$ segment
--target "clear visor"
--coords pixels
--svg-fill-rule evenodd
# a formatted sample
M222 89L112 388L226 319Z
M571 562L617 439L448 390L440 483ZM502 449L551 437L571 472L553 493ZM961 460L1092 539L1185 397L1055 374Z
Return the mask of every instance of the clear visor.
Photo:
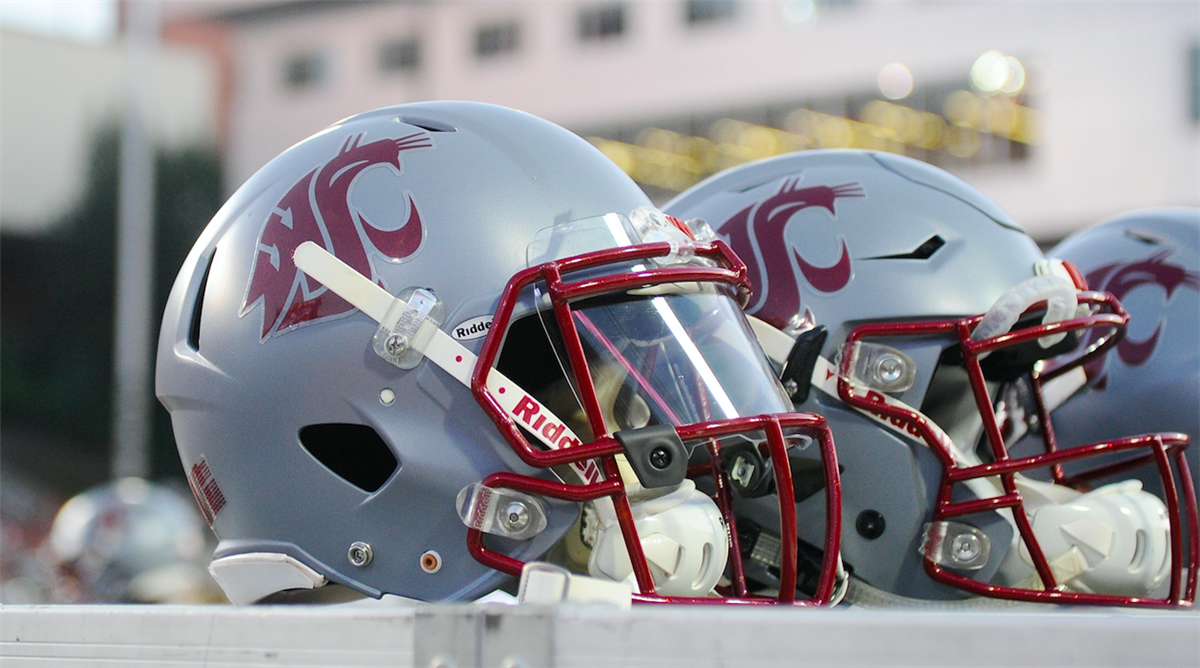
M627 216L616 213L607 214L554 225L540 230L527 248L527 266L532 267L556 260L610 248L631 246L641 242L641 236Z
M651 294L626 294L588 300L574 305L572 313L608 433L659 424L684 425L792 410L782 389L771 372L732 295L717 287L699 288ZM584 417L583 403L577 383L569 382L569 394L552 387L542 399L559 416L574 422L582 435L593 431ZM554 350L562 369L571 368L558 336ZM548 313L538 313L548 331L556 330Z
M607 433L659 424L678 426L748 416L791 412L792 407L739 308L733 287L720 283L690 283L655 285L572 302L571 313ZM589 422L580 385L581 370L573 367L544 283L538 281L523 290L517 318L510 327L498 365L582 437L591 441L599 435ZM637 209L628 216L614 213L551 226L538 233L526 252L530 267L605 249L658 241L686 247L691 240L655 209ZM646 265L634 262L626 265L607 265L573 273L569 281L644 269ZM651 260L653 264L709 263L695 256L673 253L671 258Z

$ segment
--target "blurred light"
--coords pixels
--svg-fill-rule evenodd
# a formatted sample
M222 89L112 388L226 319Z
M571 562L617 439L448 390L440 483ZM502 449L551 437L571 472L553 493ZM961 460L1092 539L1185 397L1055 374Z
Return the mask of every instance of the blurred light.
M817 4L815 0L780 0L780 11L785 22L795 29L804 30L811 26L817 17Z
M707 137L689 135L657 127L643 128L630 143L592 136L587 139L637 182L678 193L712 174L751 161L814 148L851 148L909 154L911 150L942 151L965 160L979 155L988 136L1028 144L1035 143L1040 117L1037 111L1021 105L1005 95L985 97L965 89L951 92L943 101L943 115L877 99L862 105L857 120L798 107L786 114L778 128L724 117L709 125Z
M889 138L902 144L926 150L933 150L941 147L944 141L946 120L939 115L880 100L875 100L865 104L860 114L860 120L865 124L886 130Z
M949 127L946 142L946 149L953 155L960 158L970 158L977 154L981 147L981 139L978 132L970 128L955 125Z
M948 95L943 104L943 111L947 119L957 125L972 127L979 125L982 114L983 100L976 95L964 90L958 90Z
M878 76L878 85L882 94L889 99L896 100L905 98L912 92L914 83L912 75L908 68L904 65L899 63L891 63L882 68Z
M1040 112L1016 103L1008 97L982 97L967 90L958 90L947 96L943 103L943 112L947 120L957 127L999 136L1009 140L1026 144L1037 144L1037 130L1041 125ZM968 150L961 147L950 151L956 155L956 150Z
M1004 83L1000 87L1000 92L1010 95L1017 93L1023 88L1025 81L1025 71L1021 63L1015 57L1009 56L1003 60L1008 73Z
M15 27L34 32L70 37L86 41L96 42L109 40L115 36L117 27L117 0L4 0L0 5L0 22L7 27Z
M1025 71L1021 63L1014 57L1005 55L998 51L987 51L979 57L971 68L970 77L972 85L980 92L989 95L999 93L1010 95L1017 93L1022 89L1025 83Z

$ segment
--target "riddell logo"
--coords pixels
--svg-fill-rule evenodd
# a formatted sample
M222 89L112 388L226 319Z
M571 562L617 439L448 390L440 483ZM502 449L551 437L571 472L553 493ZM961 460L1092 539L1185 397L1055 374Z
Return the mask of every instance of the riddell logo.
M915 423L910 420L895 416L890 415L880 410L873 410L867 409L867 413L881 422L889 424L895 428L905 430L909 435L920 438L921 434ZM868 390L866 394L867 401L883 406L887 404L884 396L875 390Z
M369 168L386 166L399 176L403 171L399 156L405 151L434 148L428 133L419 132L396 139L390 138L364 143L365 133L348 137L337 154L326 163L315 168L295 183L270 212L259 236L249 283L240 314L244 316L261 303L263 307L262 339L285 332L298 325L343 314L355 307L298 271L293 262L293 252L304 241L313 241L374 282L383 284L373 267L376 257L396 262L414 255L420 248L424 238L423 224L412 194L405 194L408 217L393 229L385 229L376 224L386 222L385 227L392 228L392 221L370 221L352 202L351 192L356 178Z
M477 529L482 528L487 517L487 512L491 504L493 492L489 487L481 486L479 490L474 511L470 520L470 526Z
M545 414L540 414L542 408L538 402L526 395L518 403L514 409L514 415L522 420L532 431L539 432L548 442L555 443L558 449L579 445L579 440L563 435L566 426L554 420L548 420Z
M451 334L454 339L461 341L466 341L481 338L487 335L492 326L493 316L489 315L485 315L469 319L452 328Z
M530 430L538 433L549 443L554 443L557 450L580 445L580 440L564 434L566 426L554 419L548 418L549 411L543 412L543 406L526 394L514 407L512 414L522 422ZM595 461L590 459L583 462L575 462L571 464L572 469L588 484L601 481L603 477Z

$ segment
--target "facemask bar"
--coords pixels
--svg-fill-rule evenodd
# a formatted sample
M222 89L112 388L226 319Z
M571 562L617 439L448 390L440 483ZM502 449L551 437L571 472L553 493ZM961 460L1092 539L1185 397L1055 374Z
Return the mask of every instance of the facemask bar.
M944 321L868 324L855 328L847 338L846 348L863 339L944 334L957 336L994 462L975 465L964 463L939 427L913 408L881 400L851 384L854 356L844 355L838 373L838 393L841 399L855 408L884 416L921 438L941 462L944 472L933 514L933 522L951 521L975 513L1010 508L1016 528L1027 549L1044 590L992 585L947 570L926 555L926 572L934 579L980 595L1026 601L1162 607L1191 605L1194 600L1198 559L1196 495L1183 452L1187 445L1187 435L1170 433L1145 435L1058 450L1054 441L1049 412L1041 396L1042 384L1104 354L1122 338L1128 315L1112 295L1094 292L1079 292L1078 302L1090 306L1093 314L1050 324L1032 326L974 342L971 335L983 316ZM1020 472L1050 468L1056 483L1073 486L1155 460L1161 475L1170 525L1171 576L1167 599L1062 591L1025 511L1025 501L1013 477ZM1015 459L1009 457L979 359L999 349L1035 341L1049 335L1089 331L1097 328L1108 328L1112 333L1101 337L1075 359L1040 373L1035 369L1030 375L1046 440L1046 454ZM1000 495L957 502L950 500L955 485L982 478L998 478L1002 489ZM1131 459L1067 477L1061 465L1104 453L1143 453ZM1184 551L1179 492L1171 468L1172 458L1179 477L1188 525L1188 550ZM1188 574L1186 587L1183 582L1183 570L1186 566ZM1037 310L1043 304L1033 304L1026 312Z
M723 241L695 244L694 253L699 262L662 262L678 251L668 241L605 249L534 266L515 275L505 288L473 374L471 386L476 399L524 462L539 469L569 464L583 479L583 484L573 485L500 471L484 478L483 485L576 502L603 501L612 504L632 565L638 591L633 599L642 602L721 603L730 599L658 595L640 540L615 455L625 453L624 446L608 432L570 303L592 297L663 285L683 283L722 283L734 287L743 308L751 293L746 268ZM840 486L832 437L823 418L810 414L787 413L747 417L675 427L683 442L707 442L711 451L721 449L717 441L728 434L763 433L774 469L781 510L781 529L784 552L779 599L747 597L737 547L729 553L737 602L825 605L832 599L840 544ZM539 280L544 283L582 399L584 411L597 437L594 441L548 451L531 444L486 385L487 374L494 367L522 290ZM816 596L808 601L795 601L798 557L795 506L784 429L804 434L819 444L824 465L827 512L825 558ZM468 547L473 557L488 567L519 576L525 563L485 547L481 530L468 528ZM630 267L634 269L569 281L564 276L600 267ZM733 517L728 494L718 494L717 503L728 524ZM729 487L720 465L712 468L719 489Z

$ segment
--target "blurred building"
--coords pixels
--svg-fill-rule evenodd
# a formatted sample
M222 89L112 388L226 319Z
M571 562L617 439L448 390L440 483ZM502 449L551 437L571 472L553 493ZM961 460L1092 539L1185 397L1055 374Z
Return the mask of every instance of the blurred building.
M55 23L16 20L7 0L0 12L0 300L4 305L0 318L0 487L5 492L0 503L0 577L13 570L6 566L33 544L46 522L40 510L108 477L113 352L113 318L120 131L127 98L127 54L116 33L117 3L107 6L109 25L65 32ZM153 94L145 125L156 154L154 251L149 259L158 264L152 289L157 303L143 315L155 327L175 272L196 237L220 204L219 166L216 157L221 76L211 50L177 42L163 42L154 52L147 83ZM157 407L155 474L181 476L165 411ZM101 18L102 2L84 3L44 3L61 15L96 10L91 19ZM90 24L85 16L72 25Z
M592 139L661 201L711 172L748 159L804 148L854 146L906 153L954 171L1002 203L1039 238L1048 241L1116 212L1150 205L1200 205L1200 15L1194 3L993 3L694 0L655 2L320 2L225 0L218 2L169 3L168 24L219 27L223 52L232 61L225 176L230 191L282 149L342 117L375 107L427 99L473 99L508 105L548 118Z
M90 152L98 131L120 127L124 98L124 54L119 41L88 41L41 34L6 26L0 32L0 66L2 70L2 111L0 115L0 170L0 223L5 234L36 234L51 226L78 205L87 184ZM218 85L221 79L209 51L178 44L164 44L159 50L152 87L154 91L154 113L149 120L149 131L157 147L167 150L215 144L217 137Z

